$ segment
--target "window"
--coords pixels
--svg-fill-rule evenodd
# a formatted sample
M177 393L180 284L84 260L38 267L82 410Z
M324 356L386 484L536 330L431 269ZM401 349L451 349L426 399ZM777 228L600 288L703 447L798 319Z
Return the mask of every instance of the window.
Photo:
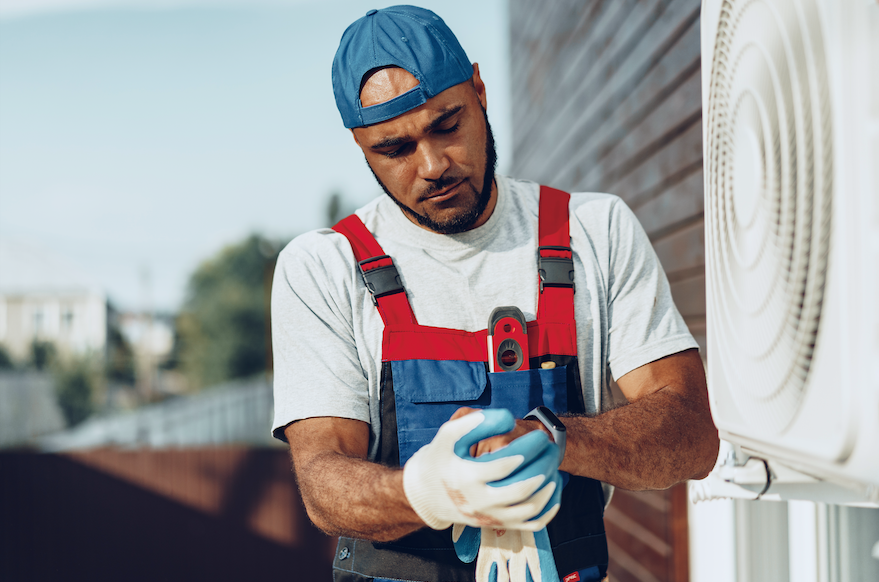
M35 337L41 335L44 330L44 315L42 307L35 307L33 313L33 333Z
M69 333L73 330L74 318L74 309L70 306L66 306L68 307L63 308L61 314L61 328L62 332Z

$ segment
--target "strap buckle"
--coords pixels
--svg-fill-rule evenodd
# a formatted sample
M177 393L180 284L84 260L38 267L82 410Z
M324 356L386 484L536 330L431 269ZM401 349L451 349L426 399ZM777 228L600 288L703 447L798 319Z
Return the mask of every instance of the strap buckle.
M392 258L387 255L381 255L363 260L358 263L363 280L372 297L373 304L377 306L377 298L396 293L405 291L398 272ZM392 262L390 265L382 266L369 269L364 268L367 264L386 259Z
M554 287L571 288L575 291L573 257L571 247L555 246L538 246L538 270L540 282L540 292L542 293L545 287ZM544 257L540 252L545 250L559 251L569 253L570 257Z

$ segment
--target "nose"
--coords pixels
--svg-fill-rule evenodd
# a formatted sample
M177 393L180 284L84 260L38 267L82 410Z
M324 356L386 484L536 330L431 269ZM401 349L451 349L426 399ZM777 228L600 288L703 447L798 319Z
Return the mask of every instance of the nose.
M426 140L419 145L420 160L419 161L419 178L429 181L434 181L440 179L450 166L450 161L446 153L445 148L439 144L431 143L431 140Z

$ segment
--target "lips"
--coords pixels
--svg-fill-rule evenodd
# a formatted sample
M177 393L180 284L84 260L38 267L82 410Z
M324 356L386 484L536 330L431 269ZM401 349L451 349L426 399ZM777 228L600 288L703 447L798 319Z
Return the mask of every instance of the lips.
M458 193L458 187L465 181L462 179L449 187L422 197L422 201L430 200L436 202L441 202L452 197Z

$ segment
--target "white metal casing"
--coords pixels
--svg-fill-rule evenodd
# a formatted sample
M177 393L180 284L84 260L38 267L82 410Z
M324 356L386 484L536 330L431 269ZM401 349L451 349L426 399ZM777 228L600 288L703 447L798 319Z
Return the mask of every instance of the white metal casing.
M703 149L705 164L705 185L708 375L712 412L722 437L755 456L785 464L807 474L858 489L879 487L879 4L874 0L702 0ZM785 231L783 216L800 229L802 212L816 219L802 240L819 249L822 220L830 226L825 255L805 261L776 259L797 254L779 243L787 236L797 242L799 234ZM788 381L760 384L784 367L787 357L798 362ZM823 284L786 285L798 268ZM817 321L811 341L806 324L798 325L791 312L804 314ZM817 193L810 209L796 196L811 189ZM778 201L786 182L797 203ZM798 304L778 316L781 297ZM822 215L820 191L829 195Z

